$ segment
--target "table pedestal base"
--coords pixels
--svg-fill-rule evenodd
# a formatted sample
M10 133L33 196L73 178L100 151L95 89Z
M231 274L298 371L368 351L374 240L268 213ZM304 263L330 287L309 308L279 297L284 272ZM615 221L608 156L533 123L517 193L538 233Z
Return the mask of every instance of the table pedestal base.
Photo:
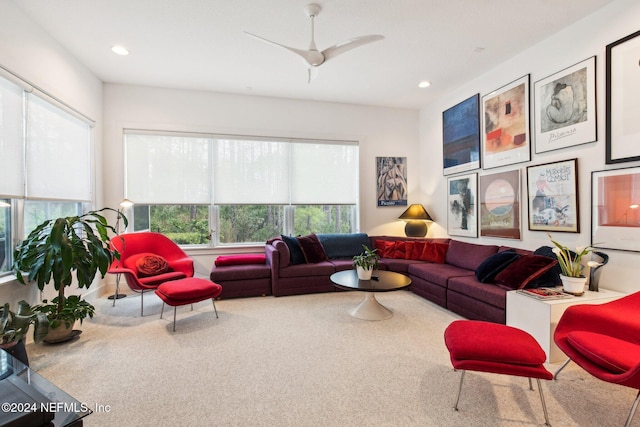
M350 311L350 314L354 317L364 320L384 320L393 316L393 312L388 309L379 303L375 297L375 293L371 292L366 292L366 297L358 306Z

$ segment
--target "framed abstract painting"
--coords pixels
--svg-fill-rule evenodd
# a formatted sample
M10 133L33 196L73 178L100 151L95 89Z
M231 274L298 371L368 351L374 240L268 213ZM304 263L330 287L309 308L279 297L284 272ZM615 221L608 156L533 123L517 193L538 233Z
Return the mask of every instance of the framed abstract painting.
M592 172L592 238L591 245L595 247L631 251L640 251L640 167L627 168Z
M597 137L596 90L596 57L594 56L534 83L535 152L540 153L596 141Z
M476 94L448 109L443 112L443 171L444 175L462 172L480 168L480 112L479 105L480 95Z
M407 197L408 193L407 184L407 157L377 157L376 162L377 186L376 190L377 194L377 207L390 206L407 206Z
M471 237L478 237L477 224L477 173L448 177L447 182L447 203L448 207L447 212L447 230L449 235L453 235Z
M484 169L488 169L511 164L529 161L531 157L529 97L530 89L530 76L528 74L482 97L483 112L482 129L482 163Z
M640 31L639 31L606 46L606 163L610 164L640 160L640 95L639 63L640 53Z
M512 239L521 239L520 179L521 175L520 169L488 175L479 176L480 222L480 237L496 237Z
M527 167L527 189L528 197L529 229L541 231L579 232L579 211L577 165L577 159L563 161Z

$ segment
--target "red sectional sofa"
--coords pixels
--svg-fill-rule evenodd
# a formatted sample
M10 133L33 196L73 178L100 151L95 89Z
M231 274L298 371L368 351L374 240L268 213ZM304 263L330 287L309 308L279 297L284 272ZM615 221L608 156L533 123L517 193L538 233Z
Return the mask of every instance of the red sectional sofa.
M352 256L362 252L362 244L377 249L381 256L379 268L406 274L413 280L409 290L422 297L469 319L482 320L505 324L506 320L506 292L522 287L539 286L556 286L559 282L557 261L547 256L536 255L531 251L496 245L484 245L448 239L434 239L385 236L369 236L364 233L348 234L318 234L315 243L312 262L305 258L307 253L296 247L297 239L284 237L271 239L265 245L266 264L214 267L211 273L211 280L220 284L232 287L225 297L267 295L281 296L336 291L330 277L334 272L352 269ZM270 292L266 291L265 266L269 270ZM259 290L253 287L256 283L260 283Z

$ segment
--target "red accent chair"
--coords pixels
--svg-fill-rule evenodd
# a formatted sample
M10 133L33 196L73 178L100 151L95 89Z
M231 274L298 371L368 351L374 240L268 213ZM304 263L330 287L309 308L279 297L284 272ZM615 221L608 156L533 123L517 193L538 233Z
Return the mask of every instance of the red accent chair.
M550 426L546 405L541 385L540 379L550 380L554 377L543 365L546 355L540 346L532 336L524 331L510 326L489 322L470 320L456 320L447 327L444 333L445 344L450 353L450 358L454 369L462 371L456 402L453 408L457 411L466 370L525 377L529 378L529 388L533 390L531 378L536 379L545 419L545 425Z
M572 306L565 311L558 324L554 334L554 340L557 345L569 358L558 370L555 375L556 379L561 370L572 360L590 374L603 381L638 389L638 393L627 418L625 426L629 426L633 418L640 399L640 291L611 302L597 305L584 304Z
M162 234L154 232L137 232L120 235L111 239L112 246L120 252L120 260L115 259L109 269L109 273L118 275L117 286L119 285L119 275L123 275L130 289L141 294L141 316L143 316L143 301L144 293L155 289L164 282L192 277L194 273L194 262L178 245ZM141 258L150 255L159 255L167 261L169 267L168 271L154 275L144 276L139 274L137 263Z

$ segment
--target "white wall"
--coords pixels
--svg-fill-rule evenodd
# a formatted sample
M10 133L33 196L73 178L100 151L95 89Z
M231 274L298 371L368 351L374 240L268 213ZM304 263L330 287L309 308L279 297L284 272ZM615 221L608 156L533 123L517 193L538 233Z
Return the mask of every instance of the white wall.
M29 82L97 122L93 132L95 150L98 158L102 157L102 82L80 63L62 46L55 41L11 2L0 1L0 64ZM0 302L9 302L13 304L21 299L25 299L32 303L40 301L36 286L24 286L15 281L0 283ZM100 178L102 173L101 165L98 161L96 172L97 177L95 199L97 207L102 204L102 195ZM60 167L69 167L62 159Z
M588 245L591 241L591 195L591 171L637 166L639 162L605 166L605 46L640 29L640 4L635 0L621 0L611 4L533 47L518 54L509 61L498 65L491 71L463 85L422 110L420 114L420 163L434 166L421 168L420 180L425 197L434 201L429 203L441 227L431 227L434 235L446 235L446 178L442 174L442 111L478 92L482 96L526 74L531 73L531 89L535 82L591 56L597 56L597 116L598 138L597 142L539 154L532 151L532 158L530 162L493 169L488 171L478 170L480 175L518 169L522 171L523 185L521 194L522 208L522 241L491 238L472 239L455 237L459 239L487 244L503 244L532 249L549 244L546 232L527 230L526 175L526 166L578 158L580 233L554 233L554 237L569 246ZM640 283L637 279L639 271L640 253L606 250L610 257L610 263L602 269L601 286L624 292L640 291Z
M417 160L419 111L297 100L122 85L104 84L104 141L106 154L103 159L105 200L109 206L116 206L123 197L123 128L158 130L224 133L234 134L359 140L360 144L360 229L367 232L402 235L404 225L396 219L404 211L403 207L377 207L375 193L375 158L381 156L407 157L408 167L409 203L423 201L413 196L418 190L418 175L421 165ZM197 275L208 275L217 251L189 251L196 260Z

